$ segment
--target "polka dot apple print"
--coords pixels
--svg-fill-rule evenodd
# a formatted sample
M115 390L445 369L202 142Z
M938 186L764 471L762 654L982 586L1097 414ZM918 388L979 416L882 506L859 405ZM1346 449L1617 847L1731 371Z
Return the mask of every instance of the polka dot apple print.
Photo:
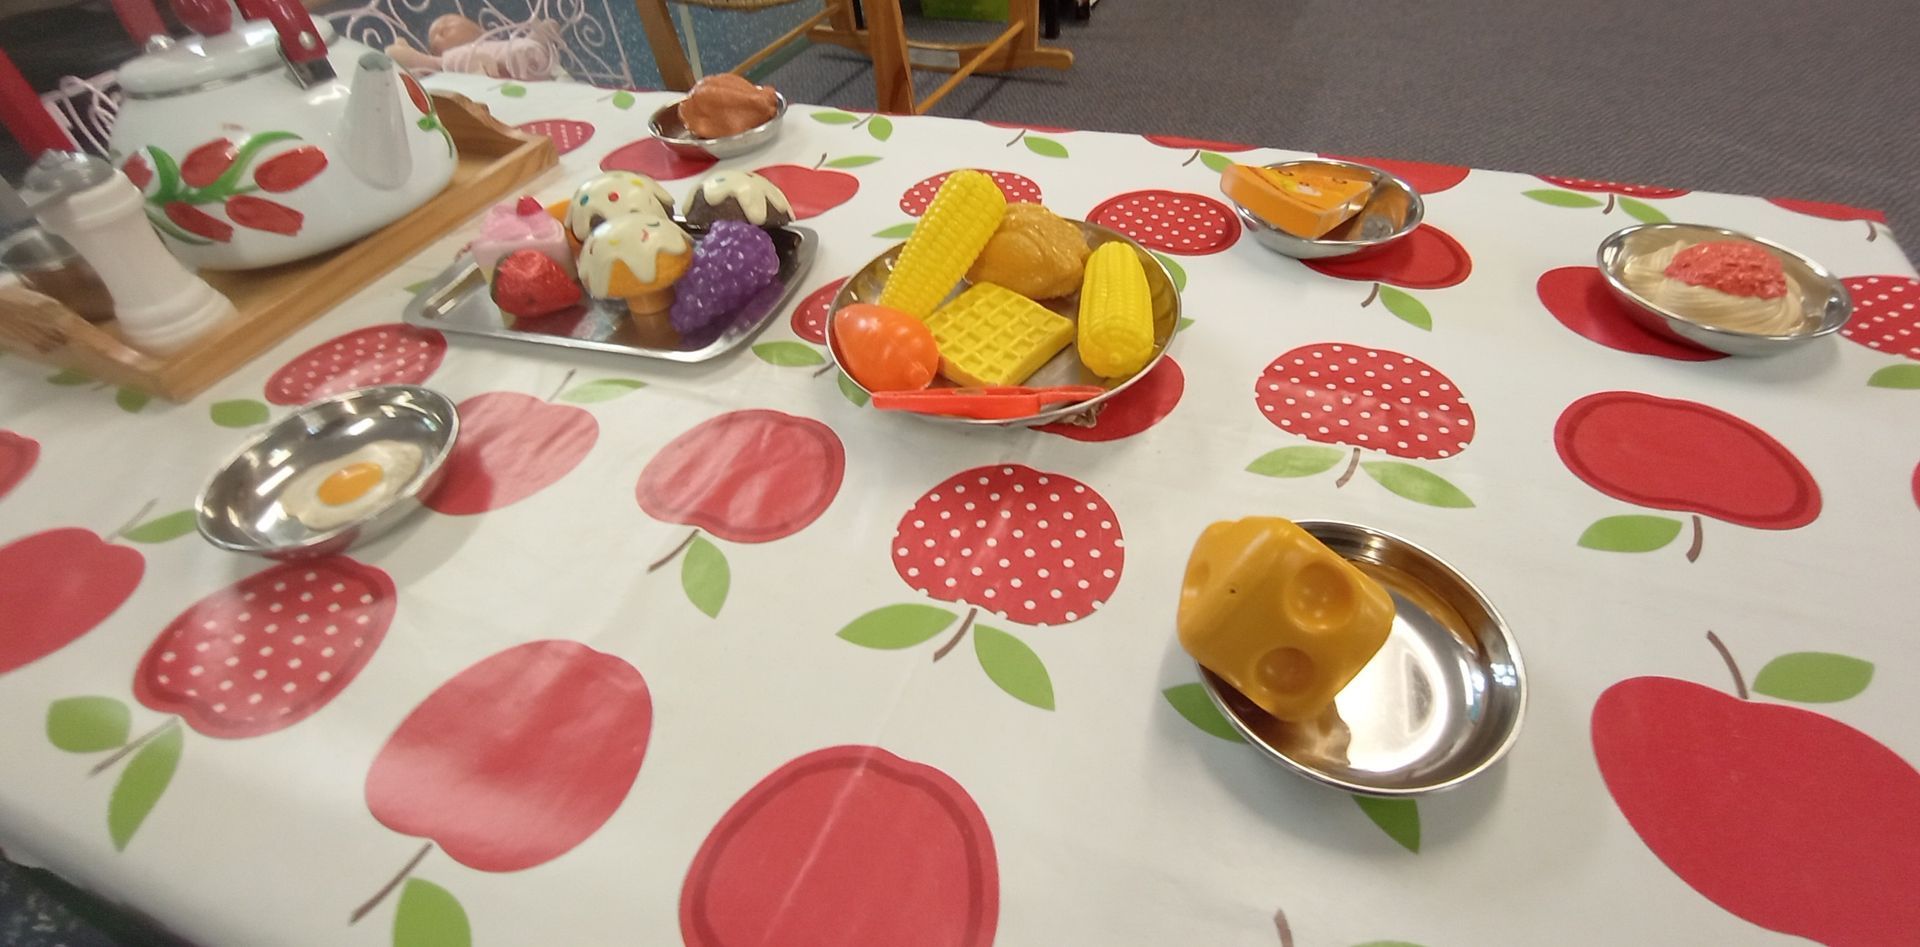
M1855 207L1850 205L1779 197L1765 199L1775 205L1801 214L1834 221L1861 221L1865 223L1868 241L1877 240L1879 229L1887 224L1885 214L1878 210Z
M650 691L642 675L624 660L570 640L539 640L511 647L466 668L428 695L396 728L374 759L365 782L365 801L373 817L393 832L426 840L393 878L350 914L350 923L358 923L398 889L394 929L445 935L452 929L469 930L465 911L451 891L414 874L435 848L468 869L499 873L528 870L559 858L593 835L624 802L645 758L653 717Z
M846 947L988 947L994 942L1000 897L995 845L986 820L969 792L944 771L873 746L848 745L816 750L789 761L748 790L709 832L688 869L680 898L680 932L686 947L748 947L777 944Z
M1449 378L1423 361L1398 352L1339 343L1318 343L1296 348L1277 357L1254 382L1255 403L1262 415L1279 429L1325 446L1285 446L1262 455L1246 467L1249 472L1276 478L1296 478L1326 473L1345 464L1334 485L1342 488L1360 471L1396 495L1430 506L1462 509L1475 505L1464 492L1423 465L1387 460L1362 461L1363 452L1374 451L1403 460L1434 461L1456 456L1470 444L1476 431L1473 410Z
M1219 253L1231 247L1240 238L1242 227L1232 210L1216 199L1199 194L1166 190L1143 190L1120 194L1099 204L1088 213L1087 221L1118 231L1151 249L1171 254L1193 256Z
M1043 204L1041 188L1030 178L1013 172L978 169L989 176L1000 189L1008 203ZM901 210L911 216L917 218L924 214L937 190L953 172L947 171L920 181L903 193L898 203Z
M1457 185L1466 178L1470 171L1468 167L1372 157L1322 154L1324 158L1361 164L1380 169L1404 180L1423 196L1443 192Z
M763 409L730 412L705 421L670 441L641 472L635 494L641 509L656 520L694 527L678 545L646 569L650 574L681 556L681 585L690 602L710 617L717 617L732 585L730 567L720 547L701 535L703 531L728 542L763 543L785 538L808 526L826 510L839 491L845 468L845 448L830 427L811 419Z
M549 138L552 142L557 156L565 155L584 145L594 136L596 129L591 123L571 119L554 118L531 121L517 126L520 131Z
M1880 741L1831 717L1761 697L1796 703L1832 703L1864 691L1873 676L1871 663L1839 654L1802 651L1774 658L1747 684L1731 649L1712 631L1707 641L1719 652L1731 680L1731 691L1669 677L1644 675L1616 683L1602 693L1592 711L1590 728L1594 757L1612 799L1633 832L1671 872L1718 907L1758 927L1826 944L1875 945L1901 942L1920 927L1920 900L1895 894L1911 884L1914 853L1920 846L1920 771Z
M1417 297L1401 289L1438 289L1454 286L1466 280L1472 271L1471 258L1458 241L1435 226L1423 223L1407 236L1370 255L1354 258L1302 261L1307 267L1320 273L1342 279L1374 283L1360 305L1364 309L1378 299L1390 314L1422 330L1432 329L1432 316L1426 305Z
M1725 358L1724 354L1703 349L1654 333L1643 327L1609 289L1600 270L1592 266L1569 266L1547 271L1536 282L1536 292L1541 302L1557 321L1570 330L1598 344L1621 351L1685 361L1704 361Z
M1707 405L1630 391L1607 391L1580 398L1563 411L1554 428L1554 445L1567 469L1590 486L1611 497L1643 507L1689 514L1692 536L1685 558L1695 562L1703 550L1703 516L1755 529L1790 530L1809 524L1821 513L1821 494L1810 473L1785 446L1749 422ZM1663 548L1676 539L1686 524L1675 518L1637 514L1606 517L1589 526L1577 542L1583 547L1618 552L1646 552Z
M1853 318L1841 329L1841 335L1850 341L1877 351L1920 362L1920 279L1889 275L1848 277L1843 281L1854 304ZM1875 387L1902 389L1920 389L1920 365L1897 364L1878 369L1869 379L1868 384Z
M123 851L169 785L185 742L182 725L219 740L265 736L294 725L322 709L354 679L384 639L396 609L395 587L387 573L344 556L275 565L197 601L169 622L153 640L134 673L133 695L141 705L169 717L131 742L126 737L132 713L113 698L68 698L49 708L49 735L56 745L73 752L114 751L90 769L95 776L126 760L108 804L108 831L115 848Z
M323 342L296 356L270 376L264 387L265 405L249 398L218 402L209 407L214 422L226 427L244 427L264 423L270 417L268 405L296 406L364 387L392 384L422 384L432 377L441 365L447 348L444 336L438 332L390 322L358 329Z
M1522 192L1524 196L1541 203L1560 208L1581 209L1600 207L1603 214L1611 213L1616 205L1628 215L1644 223L1664 223L1669 221L1667 215L1644 201L1669 199L1690 193L1685 189L1568 177L1540 176L1542 180L1557 186L1552 189L1535 189ZM1604 200L1589 195L1594 194L1604 195Z
M976 658L991 681L1008 694L1037 708L1054 709L1051 678L1039 656L1014 634L975 620L981 612L1021 625L1044 627L1074 622L1099 610L1117 587L1124 561L1124 541L1116 515L1103 497L1078 480L1020 465L994 465L961 471L924 494L900 520L889 553L896 571L909 587L937 601L968 606L964 617L947 609L918 603L887 606L864 614L838 632L841 639L870 648L894 650L920 645L959 622L957 630L932 652L932 661L941 661L972 632Z
M828 282L809 293L795 310L791 318L791 328L796 336L815 345L825 346L826 342L825 334L827 320L831 312L832 301L848 278L842 277Z

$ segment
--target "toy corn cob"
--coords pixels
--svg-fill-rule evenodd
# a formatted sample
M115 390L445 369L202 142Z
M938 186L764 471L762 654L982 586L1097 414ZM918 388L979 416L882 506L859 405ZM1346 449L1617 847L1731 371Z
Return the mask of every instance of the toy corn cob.
M976 387L1019 386L1073 339L1073 322L1033 301L994 283L976 283L926 319L940 353L941 373L958 384Z
M1003 194L987 173L963 169L948 175L906 242L877 303L904 311L924 320L928 318L972 264L998 226L1007 205Z
M1093 252L1086 265L1079 302L1077 349L1083 364L1097 375L1109 378L1125 378L1140 370L1151 359L1155 345L1152 309L1145 271L1135 251L1127 243L1106 243Z

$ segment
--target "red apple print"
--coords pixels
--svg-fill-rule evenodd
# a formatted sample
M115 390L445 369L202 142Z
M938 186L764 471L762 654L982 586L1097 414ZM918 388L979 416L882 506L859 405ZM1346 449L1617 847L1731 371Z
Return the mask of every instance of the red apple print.
M731 807L707 837L688 870L680 901L681 932L687 947L900 947L986 947L993 943L1000 901L996 852L986 820L967 791L944 772L871 746L836 746L795 758L762 780Z
M1853 315L1840 333L1849 340L1878 351L1920 361L1920 279L1889 275L1849 277L1843 281L1854 304Z
M1371 255L1357 258L1301 261L1310 268L1325 275L1356 281L1373 281L1411 289L1436 289L1454 286L1464 281L1472 271L1471 257L1454 238L1430 224L1422 224L1404 238Z
M1198 194L1164 190L1143 190L1118 195L1096 206L1088 215L1087 221L1113 229L1152 249L1179 255L1208 255L1226 250L1239 239L1242 227L1232 211L1218 200Z
M649 740L653 711L647 683L627 661L570 640L541 640L519 645L479 661L437 688L406 717L375 757L365 783L366 802L374 818L393 831L430 840L461 864L480 871L512 872L543 864L571 850L601 827L625 799L640 769Z
M556 118L538 120L518 125L520 131L547 137L553 142L556 155L564 155L582 146L592 138L596 130L592 123L576 120Z
M231 140L221 138L203 144L190 151L181 162L179 169L181 181L192 188L204 188L212 184L231 167L237 156L237 148Z
M0 498L3 498L21 482L35 466L40 452L40 445L36 440L9 431L0 430Z
M647 137L622 146L602 157L600 168L604 171L627 171L662 180L672 180L690 177L704 172L716 162L710 159L687 158L671 151L658 139Z
M145 156L137 153L128 159L122 166L122 170L133 184L144 193L154 177L152 169Z
M1179 150L1200 150L1227 153L1234 153L1252 150L1256 146L1232 142L1164 135L1142 135L1144 139L1150 143L1164 147Z
M894 567L909 586L937 600L969 605L1021 624L1045 626L1073 622L1098 610L1117 588L1124 560L1124 543L1117 517L1103 497L1077 480L1019 465L998 465L963 470L923 495L901 519L892 545Z
M1536 289L1541 302L1562 325L1585 338L1616 350L1686 361L1703 361L1725 358L1725 354L1701 349L1654 333L1641 326L1610 291L1599 269L1592 266L1569 266L1548 271L1538 279Z
M303 225L304 215L300 212L273 201L249 195L238 195L227 198L224 205L227 215L234 223L252 229L290 236L298 235Z
M788 199L795 220L817 216L850 200L858 191L860 181L852 175L840 171L783 164L759 168L756 172L779 188Z
M1699 515L1705 515L1754 529L1791 530L1812 522L1822 509L1819 489L1807 469L1781 443L1748 422L1706 405L1630 391L1609 391L1586 396L1565 409L1555 425L1555 445L1564 464L1580 479L1606 495L1641 506L1694 514L1694 537L1688 560L1698 558L1701 542Z
M267 380L265 390L267 401L279 405L298 405L361 387L388 384L419 384L433 375L443 360L447 344L442 333L399 324L382 324L359 329L319 344L291 360Z
M314 178L327 167L328 161L325 152L315 146L300 146L265 161L254 170L253 178L261 190L271 193L284 193L298 188Z
M443 483L424 502L431 510L450 515L470 515L503 508L545 489L572 471L596 444L599 425L590 413L577 407L548 403L532 396L511 392L489 392L467 399L458 405L461 433L447 459Z
M1323 154L1322 157L1361 164L1381 169L1404 180L1421 194L1434 194L1450 189L1465 179L1470 169L1466 167L1405 160Z
M1886 225L1885 214L1878 210L1855 207L1843 204L1775 197L1766 199L1771 203L1795 212L1825 219L1840 221L1866 221L1869 242L1878 238L1878 229L1875 224Z
M1098 442L1117 440L1142 432L1157 423L1174 409L1184 392L1184 374L1172 357L1163 357L1146 375L1103 404L1093 424L1086 426L1061 422L1040 426L1037 430L1079 441Z
M1447 377L1424 362L1398 352L1332 343L1317 343L1285 352L1266 368L1255 383L1255 400L1268 421L1287 432L1318 442L1378 450L1397 457L1427 460L1449 457L1465 449L1475 435L1473 410Z
M1662 199L1681 196L1690 192L1686 189L1645 185L1577 178L1540 175L1542 180L1565 189L1593 193L1602 193L1646 199Z
M144 572L145 560L137 550L105 541L88 529L60 528L33 534L0 547L0 631L0 673L11 671L48 655L90 631L117 610L137 587Z
M210 241L222 243L231 241L233 230L231 225L208 214L196 207L179 201L173 201L163 205L163 212L169 221L187 232Z
M1912 886L1915 853L1920 847L1920 772L1891 750L1853 727L1807 710L1752 699L1724 645L1738 697L1685 680L1653 676L1627 679L1603 691L1592 712L1591 735L1596 762L1615 804L1642 841L1676 875L1717 906L1759 927L1830 945L1883 945L1907 942L1920 927L1920 900L1901 894Z
M798 337L818 345L825 345L825 328L832 301L846 281L847 277L842 277L820 287L809 294L796 309L791 319L791 328Z
M196 602L169 623L149 647L136 672L133 691L139 701L155 711L178 714L195 730L212 737L231 739L261 736L291 726L320 709L352 681L383 640L396 608L393 580L381 570L342 556L309 561L278 564Z
M693 526L732 542L767 543L796 533L821 515L837 494L845 470L844 447L832 430L820 422L771 410L746 410L727 413L699 424L668 443L644 468L635 491L641 508L654 519Z
M978 169L990 177L1000 189L1009 203L1042 203L1042 195L1038 184L1025 176L1012 172ZM923 180L907 190L898 201L900 209L911 216L918 217L924 213L938 189L950 175L950 171Z

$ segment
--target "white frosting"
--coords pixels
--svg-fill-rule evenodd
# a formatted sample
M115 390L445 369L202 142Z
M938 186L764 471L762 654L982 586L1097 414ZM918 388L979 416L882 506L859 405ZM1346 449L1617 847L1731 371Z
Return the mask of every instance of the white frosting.
M624 264L632 275L642 283L651 284L658 278L658 258L663 253L670 256L685 254L691 249L691 242L686 233L670 220L654 213L639 213L610 219L592 231L583 246L578 262L578 272L590 295L596 298L608 298L615 263Z
M1742 296L1668 277L1665 272L1677 254L1693 244L1683 239L1661 247L1645 249L1630 256L1622 269L1621 281L1649 302L1695 321L1730 330L1767 335L1785 335L1800 331L1807 319L1801 288L1791 274L1787 274L1785 295L1773 298Z
M625 172L609 172L586 181L578 187L568 204L566 226L575 238L584 242L592 231L595 217L610 221L620 216L637 213L668 217L674 204L671 195L654 180L646 176Z
M758 174L742 171L726 171L707 176L688 197L684 212L691 214L696 193L710 206L716 206L731 198L735 199L751 224L765 226L771 206L791 219L792 211L788 199L780 189Z

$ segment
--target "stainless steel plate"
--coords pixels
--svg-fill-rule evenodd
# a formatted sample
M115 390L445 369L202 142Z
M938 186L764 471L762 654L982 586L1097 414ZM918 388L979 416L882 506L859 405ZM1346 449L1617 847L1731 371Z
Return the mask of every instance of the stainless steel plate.
M1331 159L1306 159L1266 165L1273 169L1324 168L1329 170L1364 173L1373 177L1374 193L1362 210L1348 221L1321 238L1305 238L1274 227L1229 198L1244 226L1258 243L1270 250L1297 259L1361 258L1376 253L1409 234L1421 224L1424 216L1424 200L1408 182L1383 170L1362 164Z
M787 100L776 91L777 106L775 115L764 123L731 136L711 139L695 136L686 127L678 111L684 99L665 106L653 113L649 123L649 131L671 151L689 158L722 160L752 152L772 143L778 137L787 109Z
M443 464L457 436L459 425L455 404L438 392L414 386L393 385L360 389L309 404L249 440L207 481L196 503L198 529L203 537L218 548L280 559L312 558L340 553L387 530L420 507L420 498L438 484ZM288 487L304 472L339 461L363 447L396 442L421 454L418 469L388 496L349 521L328 529L311 529L283 504Z
M1216 676L1201 667L1203 685L1230 723L1250 744L1277 763L1308 778L1348 792L1387 797L1411 796L1450 788L1486 770L1506 754L1518 736L1526 704L1525 675L1518 648L1498 613L1467 580L1431 553L1396 536L1352 523L1301 520L1298 525L1387 587L1396 607L1393 629L1385 645L1341 692L1327 714L1308 726L1274 719Z
M1814 260L1779 244L1728 229L1692 224L1639 224L1613 233L1599 244L1596 260L1609 288L1643 327L1663 337L1737 356L1760 357L1781 354L1839 331L1852 315L1852 300L1841 279ZM1807 316L1800 331L1781 335L1766 335L1727 329L1696 321L1644 298L1627 285L1622 277L1627 261L1640 253L1655 252L1678 240L1696 242L1731 239L1753 242L1771 251L1802 291Z
M403 311L403 320L410 324L451 332L689 363L706 361L724 355L750 340L776 316L801 283L812 264L818 243L817 234L809 228L791 226L770 231L781 265L774 281L728 318L694 336L683 337L670 325L666 311L636 320L620 301L593 301L555 315L530 320L507 317L494 303L483 271L464 254L419 292ZM679 222L697 240L705 229Z
M1014 419L986 420L921 414L914 416L937 422L971 426L1035 426L1064 420L1091 423L1104 403L1147 374L1165 354L1178 325L1181 311L1179 292L1164 265L1139 243L1109 228L1074 220L1093 249L1112 241L1129 244L1142 261L1147 277L1154 322L1156 349L1146 365L1127 379L1108 379L1095 375L1080 362L1076 343L1071 343L1039 369L1023 384L1034 387L1073 385L1101 386L1108 390L1094 398ZM849 278L832 302L832 311L857 302L876 303L903 247L903 242L888 249ZM1071 320L1077 320L1078 292L1040 303ZM837 367L842 365L829 317L825 331L829 352ZM958 387L943 377L935 377L933 388ZM962 279L949 299L971 284Z

